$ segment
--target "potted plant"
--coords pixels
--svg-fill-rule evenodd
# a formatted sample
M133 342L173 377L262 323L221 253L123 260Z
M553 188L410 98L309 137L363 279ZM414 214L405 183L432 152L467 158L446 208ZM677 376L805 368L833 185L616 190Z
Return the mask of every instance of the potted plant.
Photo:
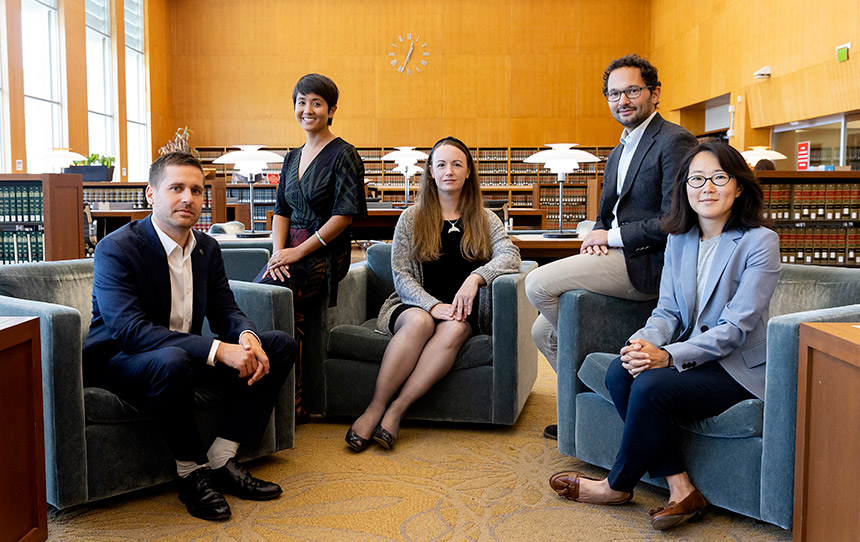
M108 182L113 179L115 157L101 156L98 154L92 154L84 161L77 161L71 166L63 169L64 173L73 173L82 175L82 181Z

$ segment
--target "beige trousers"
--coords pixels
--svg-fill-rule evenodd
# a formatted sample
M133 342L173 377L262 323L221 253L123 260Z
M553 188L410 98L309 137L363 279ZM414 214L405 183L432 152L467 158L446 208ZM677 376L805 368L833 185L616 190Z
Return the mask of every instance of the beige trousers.
M622 249L610 249L607 255L580 254L561 259L539 267L530 273L526 279L526 291L531 304L540 311L532 329L533 339L552 367L557 373L557 342L559 297L566 291L582 289L605 295L633 300L644 300L656 298L655 294L644 294L636 290L630 282ZM586 322L565 322L565 325L587 325Z

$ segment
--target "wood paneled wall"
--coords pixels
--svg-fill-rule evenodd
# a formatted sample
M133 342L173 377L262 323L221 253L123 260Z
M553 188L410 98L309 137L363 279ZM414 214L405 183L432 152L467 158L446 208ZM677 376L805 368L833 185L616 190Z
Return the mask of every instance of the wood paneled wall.
M818 0L651 0L651 59L659 68L664 90L663 107L671 111L731 92L731 104L736 104L734 145L740 148L755 144L769 144L769 127L778 124L860 109L860 1L834 2ZM852 41L851 60L843 63L836 63L835 46ZM753 79L754 71L769 65L773 72L769 80Z
M291 91L298 77L316 71L332 77L342 92L332 131L360 146L428 145L444 135L454 135L475 146L534 145L562 141L607 145L616 142L621 129L611 117L601 93L602 71L611 59L630 52L647 54L650 42L650 3L639 0L619 0L610 7L601 0L452 0L422 1L322 0L313 2L293 0L153 0L149 1L150 67L154 150L170 138L177 127L191 127L193 145L256 143L296 145L305 140L292 115ZM428 66L417 75L398 74L389 64L390 43L408 32L420 35L430 53ZM168 23L169 29L155 27L156 20Z

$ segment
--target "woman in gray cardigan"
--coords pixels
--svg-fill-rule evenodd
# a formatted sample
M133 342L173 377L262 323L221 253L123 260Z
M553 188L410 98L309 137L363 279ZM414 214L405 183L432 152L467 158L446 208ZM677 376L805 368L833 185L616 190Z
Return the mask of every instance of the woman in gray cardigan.
M483 208L479 179L471 154L461 141L448 136L435 144L425 165L416 205L403 211L395 230L392 257L395 291L382 306L377 325L377 332L393 335L384 354L371 403L347 432L346 441L355 452L364 451L373 440L388 450L394 445L403 415L409 406L422 396L451 369L460 348L473 334L489 332L491 325L491 311L488 285L499 275L520 271L519 249L510 241L498 216Z

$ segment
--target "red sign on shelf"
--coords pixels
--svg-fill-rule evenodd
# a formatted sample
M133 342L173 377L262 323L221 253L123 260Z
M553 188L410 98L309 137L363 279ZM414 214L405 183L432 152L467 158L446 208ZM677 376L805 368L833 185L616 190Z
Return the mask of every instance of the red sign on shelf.
M809 169L810 148L810 144L809 140L804 142L799 142L797 145L797 171L804 171Z

